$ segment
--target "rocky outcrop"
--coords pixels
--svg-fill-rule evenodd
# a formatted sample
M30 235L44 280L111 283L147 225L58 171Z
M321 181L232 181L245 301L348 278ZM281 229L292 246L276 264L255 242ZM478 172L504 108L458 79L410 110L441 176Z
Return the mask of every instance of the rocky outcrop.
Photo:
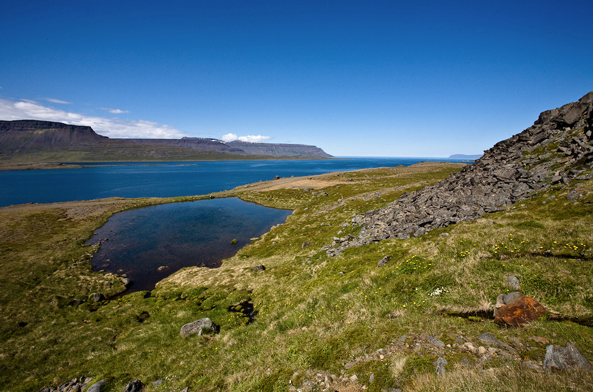
M589 92L577 102L568 104L560 108L541 113L534 125L514 136L498 143L485 153L483 157L442 181L414 192L401 195L398 200L384 208L353 217L352 223L363 226L358 236L336 244L327 254L335 255L351 246L356 246L393 238L405 239L411 236L420 236L428 231L479 218L486 213L500 211L509 206L557 183L567 183L578 176L580 172L593 166L593 92Z

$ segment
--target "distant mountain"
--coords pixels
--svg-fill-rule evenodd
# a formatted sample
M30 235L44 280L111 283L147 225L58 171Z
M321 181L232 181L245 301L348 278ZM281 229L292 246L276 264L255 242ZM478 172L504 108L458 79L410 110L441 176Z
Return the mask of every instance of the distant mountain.
M280 157L297 158L301 157L314 158L328 158L332 156L317 147L308 145L261 143L248 143L236 141L227 143L222 140L202 138L162 139L113 139L96 134L91 127L71 125L62 123L32 120L18 120L14 121L0 121L0 159L15 161L71 161L90 161L201 160L256 159L276 159Z
M484 155L482 154L469 155L461 154L454 154L449 156L450 159L468 159L473 160L481 158Z

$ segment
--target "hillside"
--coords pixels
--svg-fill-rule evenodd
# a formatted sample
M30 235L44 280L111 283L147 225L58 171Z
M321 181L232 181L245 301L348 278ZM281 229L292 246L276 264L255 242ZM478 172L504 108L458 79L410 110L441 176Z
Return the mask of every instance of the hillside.
M0 278L0 390L29 391L75 388L105 380L100 391L113 392L144 383L144 391L335 391L343 392L382 391L589 391L593 389L593 286L593 225L592 110L592 92L577 102L543 113L531 128L493 147L482 159L470 165L432 162L405 167L370 169L262 182L202 197L161 199L111 199L43 205L25 205L0 208L0 267L4 271ZM155 290L116 297L126 288L122 276L91 271L89 260L97 248L82 244L112 213L157 204L234 196L266 206L294 210L286 223L275 227L214 269L194 267L183 269L161 281ZM501 310L500 296L518 291L539 304L546 313L514 328L494 315ZM208 316L219 328L202 335L180 336L181 327ZM107 299L92 299L95 292L103 293ZM570 366L561 367L563 354Z
M98 135L89 127L79 126L53 122L30 120L18 120L14 121L0 121L0 161L21 162L72 162L107 161L210 160L259 159L298 158L325 158L332 157L316 146L255 143L232 142L228 144L220 140L199 138L165 139L112 139Z

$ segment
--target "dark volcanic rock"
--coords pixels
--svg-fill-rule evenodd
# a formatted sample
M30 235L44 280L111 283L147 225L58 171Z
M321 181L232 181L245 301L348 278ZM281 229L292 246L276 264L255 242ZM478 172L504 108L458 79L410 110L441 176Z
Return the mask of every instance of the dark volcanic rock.
M593 167L593 147L591 138L593 127L593 91L576 102L568 104L560 108L543 112L533 126L514 136L498 143L485 153L483 157L442 181L414 192L402 194L398 200L383 208L355 216L351 222L363 226L357 238L343 243L335 250L336 254L350 246L357 246L392 238L404 239L421 235L431 230L445 227L456 223L474 220L490 212L500 211L516 202L532 196L555 182L565 183L577 177L582 170L575 170L575 167L588 168ZM538 153L551 143L558 143L569 155L554 152ZM562 169L553 172L550 168L560 162Z

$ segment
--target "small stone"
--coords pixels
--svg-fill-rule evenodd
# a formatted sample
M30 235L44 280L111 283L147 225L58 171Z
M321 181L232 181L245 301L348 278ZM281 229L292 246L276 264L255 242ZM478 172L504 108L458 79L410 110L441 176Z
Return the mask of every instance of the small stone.
M305 241L302 245L302 249L304 249L304 248L309 246L311 241L309 240L307 241Z
M157 387L164 383L165 381L164 379L160 379L155 381L151 384L155 387Z
M189 387L186 387L180 392L189 392L190 388L189 390Z
M478 349L478 353L479 355L483 355L487 353L487 349L485 347L481 346L479 346Z
M516 276L512 275L508 277L506 281L507 286L512 290L516 290L514 291L520 290L520 284L519 280Z
M369 383L373 383L375 379L375 377L373 373L372 372L369 378Z
M441 376L445 374L446 372L445 368L444 366L448 364L445 358L441 357L439 357L434 363L436 370L437 375Z
M377 267L382 267L386 265L392 258L392 256L385 256L378 262Z
M215 332L219 332L219 327L215 324L208 318L203 318L193 322L183 325L180 331L180 336L183 338L196 333L200 336L203 334L203 330L210 330Z
M437 338L431 336L427 336L426 339L427 340L435 346L439 348L444 348L445 346L445 345L442 341Z
M524 361L522 364L522 366L528 369L539 371L541 371L543 370L542 366L539 365L531 361Z
M349 379L352 383L353 381L353 383L358 381L358 379L357 375L352 375Z
M547 338L535 336L532 336L527 339L543 345L549 344L550 342Z
M139 392L142 390L143 386L142 382L139 380L135 380L131 382L130 382L123 391L124 392Z
M103 294L99 293L93 293L90 295L90 299L94 302L99 302L104 300L105 298Z
M264 265L256 265L258 266L253 266L252 269L254 271L262 271L266 269Z
M157 269L157 271L162 271L169 268L168 266L159 266Z

